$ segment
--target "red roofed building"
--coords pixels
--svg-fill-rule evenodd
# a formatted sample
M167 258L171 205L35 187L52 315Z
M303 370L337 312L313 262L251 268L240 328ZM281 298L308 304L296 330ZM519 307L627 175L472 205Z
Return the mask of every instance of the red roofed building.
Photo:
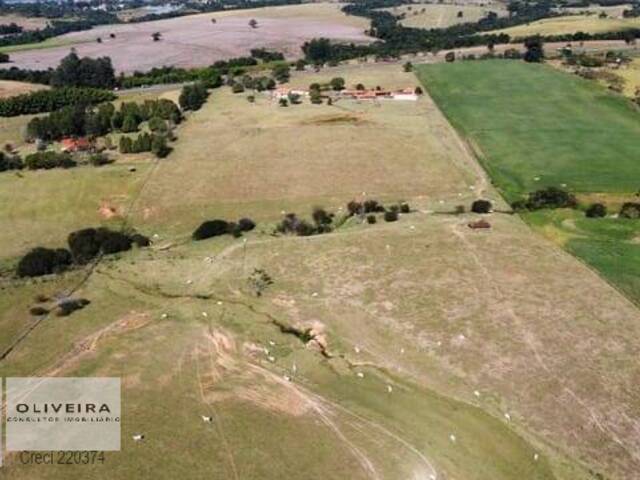
M65 138L61 140L62 147L62 151L67 152L87 151L92 147L91 142L85 138Z

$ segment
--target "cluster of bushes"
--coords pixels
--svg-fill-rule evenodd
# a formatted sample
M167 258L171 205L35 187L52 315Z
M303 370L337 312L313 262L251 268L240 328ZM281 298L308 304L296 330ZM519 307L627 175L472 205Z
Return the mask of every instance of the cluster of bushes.
M312 210L311 221L299 218L295 213L289 213L285 215L283 219L276 227L276 233L285 234L292 234L300 236L307 236L331 232L337 227L334 221L335 214L328 212L324 209L317 207ZM340 220L344 221L347 218L355 215L366 216L367 223L374 224L378 221L376 214L383 214L384 221L391 222L397 221L401 213L410 213L410 207L406 202L402 202L386 207L376 200L371 199L363 202L352 201L347 204L347 215Z
M61 168L71 168L76 166L77 164L68 153L60 153L53 151L47 151L43 152L37 152L26 156L24 162L25 167L30 170L46 169Z
M529 210L565 208L575 208L579 205L574 195L561 189L554 187L549 187L530 193L527 200L521 200L517 201L512 204L514 210ZM626 202L622 206L618 214L619 218L634 219L640 219L640 202ZM602 203L597 202L589 205L585 210L585 216L588 218L602 218L607 216L608 211L606 206Z
M17 155L7 153L3 152L0 152L0 172L11 170L19 170L24 168L24 164L21 158Z
M604 59L591 55L585 53L575 54L570 53L565 55L564 62L567 65L573 66L576 65L589 68L595 68L602 67L605 63Z
M31 70L23 69L14 66L4 69L0 69L0 80L7 80L49 85L53 69L43 70Z
M282 234L292 234L300 236L309 236L317 234L327 233L333 231L333 224L334 215L321 208L317 207L312 210L312 221L298 218L295 213L290 213L286 214L282 221L276 227L276 232Z
M618 214L619 218L630 219L640 219L640 203L636 202L625 202L620 209ZM605 218L608 212L606 205L599 203L592 203L585 211L585 216L588 218Z
M6 117L54 111L65 106L77 104L86 105L95 105L100 103L114 100L116 97L112 92L100 89L80 87L65 87L49 90L43 90L19 95L0 100L0 116Z
M72 257L70 252L65 249L52 249L41 247L36 247L28 252L19 262L17 268L17 275L20 277L35 277L55 273L59 273L67 269L72 263Z
M67 316L76 311L84 308L91 303L90 301L84 298L65 298L55 302L53 309L47 308L41 305L38 305L30 308L30 313L35 316L48 315L52 310L56 316L62 317ZM37 296L36 300L39 304L50 301L49 297Z
M166 98L156 100L148 100L141 104L130 102L123 103L118 111L111 103L105 103L93 108L78 104L61 108L44 117L36 117L27 124L27 138L32 140L39 139L47 141L60 139L69 136L101 136L118 129L127 134L138 130L140 123L150 120L155 117L177 124L181 121L182 117L180 110L176 104Z
M7 24L0 24L0 35L8 35L20 33L23 31L23 27L22 27L18 25L14 22Z
M73 232L68 237L68 245L74 262L78 264L86 264L92 260L100 254L107 255L129 250L134 245L141 247L149 246L150 242L148 238L135 232L131 234L112 230L104 227L98 228L88 228Z
M244 75L238 80L230 77L229 82L233 92L236 93L242 93L246 89L250 89L258 91L272 90L276 88L276 83L273 78L266 76L253 77L249 75Z
M88 228L73 232L67 237L68 249L53 249L41 247L37 247L31 250L19 261L16 272L19 277L33 277L62 272L74 264L81 265L86 264L101 254L106 255L130 250L134 244L141 248L151 245L149 239L141 234L114 231L104 227L95 228Z
M283 61L285 60L284 54L280 52L275 51L271 51L263 48L257 48L255 49L251 49L250 52L251 57L261 60L264 62Z
M184 86L181 92L179 99L180 107L184 110L199 110L206 101L208 96L208 92L206 86L200 82Z
M396 212L395 219L397 219L397 213L410 213L411 209L408 203L402 202L386 207L379 201L372 199L362 202L352 201L347 204L347 212L349 216L392 212ZM389 218L393 218L392 214Z
M230 222L218 219L203 222L192 234L192 238L197 241L228 234L239 237L245 232L253 230L257 224L248 218L242 218L236 222Z
M239 57L226 60L220 60L215 62L212 67L217 70L222 74L226 75L227 74L236 72L240 69L253 66L258 65L258 60L253 57Z
M285 83L289 81L290 77L290 69L289 65L285 63L282 63L275 66L272 70L272 75L278 83Z
M460 59L465 61L484 60L499 59L503 59L516 60L523 59L524 55L521 51L515 48L508 48L502 53L497 53L491 50L482 54L477 55L473 53L466 54L461 56Z
M574 208L578 205L574 195L562 189L552 186L529 193L527 200L518 200L511 205L515 210L537 210L539 209Z
M168 146L166 136L162 134L150 134L145 132L138 135L135 139L125 136L121 137L119 143L119 151L124 154L135 153L152 152L157 158L165 158L171 151L171 147Z
M627 202L622 205L619 215L621 218L634 219L640 219L640 203L634 202Z
M8 46L42 42L50 38L72 32L88 30L102 23L113 23L106 21L83 19L79 20L54 21L44 28L31 31L24 31L20 33L0 38L0 47L4 47ZM108 19L114 18L117 22L117 17L111 15ZM105 16L109 14L103 12Z
M308 86L310 91L316 90L321 92L330 90L339 91L344 89L346 84L344 78L340 77L333 77L329 82L323 83L313 83ZM356 87L357 90L365 90L365 86L359 83ZM380 89L380 87L377 88Z
M129 76L121 75L117 80L118 86L122 88L132 88L150 85L192 82L201 82L208 88L216 88L222 86L222 78L220 72L213 67L186 69L175 67L166 67L154 68L146 72L135 72Z

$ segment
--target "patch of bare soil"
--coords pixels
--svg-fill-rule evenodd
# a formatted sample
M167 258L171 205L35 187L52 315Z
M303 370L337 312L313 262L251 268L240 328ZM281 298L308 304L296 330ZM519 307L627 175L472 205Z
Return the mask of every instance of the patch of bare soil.
M120 216L117 207L111 205L107 202L102 202L98 210L101 217L105 219L109 219Z
M297 416L304 414L311 408L301 397L283 384L276 382L261 369L247 369L250 358L265 354L258 346L251 344L244 344L240 349L231 336L218 330L208 332L205 336L205 342L197 345L193 352L197 367L200 386L203 402L212 403L228 400L242 400L267 410Z

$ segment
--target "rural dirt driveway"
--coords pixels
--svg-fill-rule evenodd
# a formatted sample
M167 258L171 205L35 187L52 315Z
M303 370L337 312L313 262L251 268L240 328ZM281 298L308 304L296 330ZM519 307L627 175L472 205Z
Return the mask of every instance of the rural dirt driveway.
M306 41L316 37L325 37L350 42L368 42L372 39L363 33L363 28L339 17L328 16L317 18L301 15L294 18L276 18L271 15L264 16L258 11L251 11L250 16L241 11L237 16L221 16L217 14L202 14L151 22L101 26L88 31L71 33L58 38L68 44L64 46L15 52L11 54L12 63L6 65L32 69L44 69L57 66L58 62L74 47L79 55L93 57L110 56L116 70L129 73L135 70L142 71L161 66L196 67L209 65L218 60L248 54L251 48L262 47L282 51L289 57L301 56L300 46ZM150 36L155 32L161 33L162 41L154 42ZM252 17L258 21L258 28L251 28L247 23ZM109 38L112 32L117 38ZM100 36L102 43L95 41ZM215 24L210 20L217 17Z

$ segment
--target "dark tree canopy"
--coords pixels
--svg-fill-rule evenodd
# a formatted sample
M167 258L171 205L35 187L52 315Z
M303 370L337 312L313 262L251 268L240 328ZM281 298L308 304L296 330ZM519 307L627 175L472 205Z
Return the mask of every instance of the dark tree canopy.
M526 50L523 58L526 62L535 63L543 62L544 56L543 42L540 36L527 37L524 42Z
M113 66L109 57L103 57L94 59L87 57L79 58L77 54L73 51L63 59L55 70L51 78L51 85L58 87L72 86L77 87L113 88L116 84L116 80Z
M17 268L17 275L20 277L33 277L51 274L60 272L66 269L72 262L71 253L64 249L51 249L40 247L36 247L27 253L19 262Z

